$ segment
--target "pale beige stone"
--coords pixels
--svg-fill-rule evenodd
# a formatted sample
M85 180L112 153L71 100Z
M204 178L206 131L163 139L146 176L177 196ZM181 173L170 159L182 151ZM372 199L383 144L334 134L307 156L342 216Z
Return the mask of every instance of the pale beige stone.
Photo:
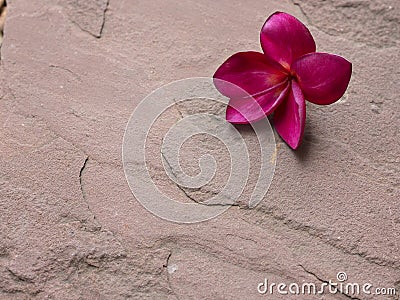
M0 76L0 299L258 299L257 286L265 277L286 283L309 281L317 283L335 279L338 272L345 271L351 282L370 282L375 286L400 288L400 212L399 79L398 2L389 0L335 1L268 1L197 1L81 1L47 0L39 1L15 0L9 2ZM339 103L326 107L308 104L304 143L298 151L292 151L277 135L276 172L269 191L260 205L253 209L235 206L214 220L191 225L176 224L159 219L144 209L133 196L125 180L121 157L121 149L124 130L132 111L147 94L166 83L187 77L210 76L227 57L238 51L260 50L258 35L264 20L277 9L293 14L310 26L319 50L343 55L353 63L353 75L347 93ZM166 192L184 201L190 201L180 189L166 178L160 163L160 153L153 149L149 154L152 174ZM208 188L195 195L201 200L210 192L218 191L224 180L221 175ZM183 156L189 160L201 152L194 142L187 144ZM153 142L166 131L167 122L154 129ZM324 295L325 299L348 299L348 295ZM185 161L188 172L196 172L196 163ZM179 119L179 111L170 111L169 121ZM322 296L299 297L294 299L323 299ZM358 299L379 299L359 294ZM212 150L224 159L224 151ZM206 147L219 146L207 140ZM274 299L293 299L277 295ZM250 148L254 141L249 137Z

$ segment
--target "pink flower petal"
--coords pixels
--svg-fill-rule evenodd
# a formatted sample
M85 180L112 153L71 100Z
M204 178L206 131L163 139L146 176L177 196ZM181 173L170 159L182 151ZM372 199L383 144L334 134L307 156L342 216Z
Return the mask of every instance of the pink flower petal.
M292 81L291 87L289 95L285 101L275 110L273 120L274 118L274 122L275 128L279 134L288 145L293 149L297 149L301 142L304 131L306 115L306 111L305 100L301 90L297 83L294 81Z
M289 76L284 71L279 65L273 62L269 62L263 54L258 52L239 52L228 58L217 70L214 75L214 83L217 89L224 95L230 98L238 98L247 97L250 95L258 94L273 87L282 82Z
M316 46L313 37L307 28L296 18L286 13L276 12L267 19L261 30L260 39L263 50L265 55L280 63L284 67L289 70L292 63L294 61L299 57L305 54L316 51Z
M267 92L259 96L255 97L251 97L236 99L238 98L232 98L229 103L226 112L226 120L231 123L238 124L245 124L258 121L263 118L267 115L273 112L273 111L286 97L290 88L290 83L286 81L272 88Z
M311 102L316 104L325 105L330 104L340 99L346 90L349 83L352 71L352 64L342 57L335 55L324 53L311 53L301 57L292 64L292 69L297 75L299 85L306 99Z

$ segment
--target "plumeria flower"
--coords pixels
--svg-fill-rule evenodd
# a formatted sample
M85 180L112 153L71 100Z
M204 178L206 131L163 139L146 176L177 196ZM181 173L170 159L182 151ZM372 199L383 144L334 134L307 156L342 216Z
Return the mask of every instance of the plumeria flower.
M352 69L352 64L342 57L336 55L316 52L316 45L310 32L298 19L286 13L276 12L268 18L261 30L260 37L261 45L264 53L254 52L243 52L237 53L228 58L218 69L214 75L214 84L219 91L230 99L226 112L226 120L235 124L244 124L257 121L273 113L273 122L276 130L283 139L291 148L295 149L299 147L304 131L306 115L306 109L305 100L321 105L331 104L340 99L346 90L350 80Z

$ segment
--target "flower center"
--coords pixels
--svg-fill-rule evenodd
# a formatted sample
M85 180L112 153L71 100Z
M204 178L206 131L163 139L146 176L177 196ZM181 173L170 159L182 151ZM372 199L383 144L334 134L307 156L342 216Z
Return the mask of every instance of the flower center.
M290 70L290 73L288 75L288 79L289 81L293 80L297 81L297 74L292 70Z

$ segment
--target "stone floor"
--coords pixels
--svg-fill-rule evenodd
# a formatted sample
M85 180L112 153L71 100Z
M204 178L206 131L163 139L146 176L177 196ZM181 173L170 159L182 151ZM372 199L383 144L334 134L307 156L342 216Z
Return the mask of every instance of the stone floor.
M7 4L7 16L1 53L0 82L0 299L333 299L400 299L400 115L399 88L400 4L398 0L326 0L212 1L44 0L40 1L10 0ZM303 145L295 153L277 136L276 170L270 189L260 204L253 209L235 205L216 219L195 224L179 224L163 220L146 211L133 196L125 179L121 155L122 140L129 117L140 101L156 88L175 80L189 77L210 76L227 57L238 51L259 50L258 33L265 19L276 10L292 13L310 27L319 51L340 54L353 63L353 75L347 92L339 102L326 107L307 104L307 124ZM375 287L397 287L397 296L328 294L307 296L279 295L260 295L256 287L267 278L271 282L320 284L336 278L338 272L346 272L349 282L370 283ZM178 197L190 197L170 182L163 180L167 190ZM155 153L153 163L160 155Z

